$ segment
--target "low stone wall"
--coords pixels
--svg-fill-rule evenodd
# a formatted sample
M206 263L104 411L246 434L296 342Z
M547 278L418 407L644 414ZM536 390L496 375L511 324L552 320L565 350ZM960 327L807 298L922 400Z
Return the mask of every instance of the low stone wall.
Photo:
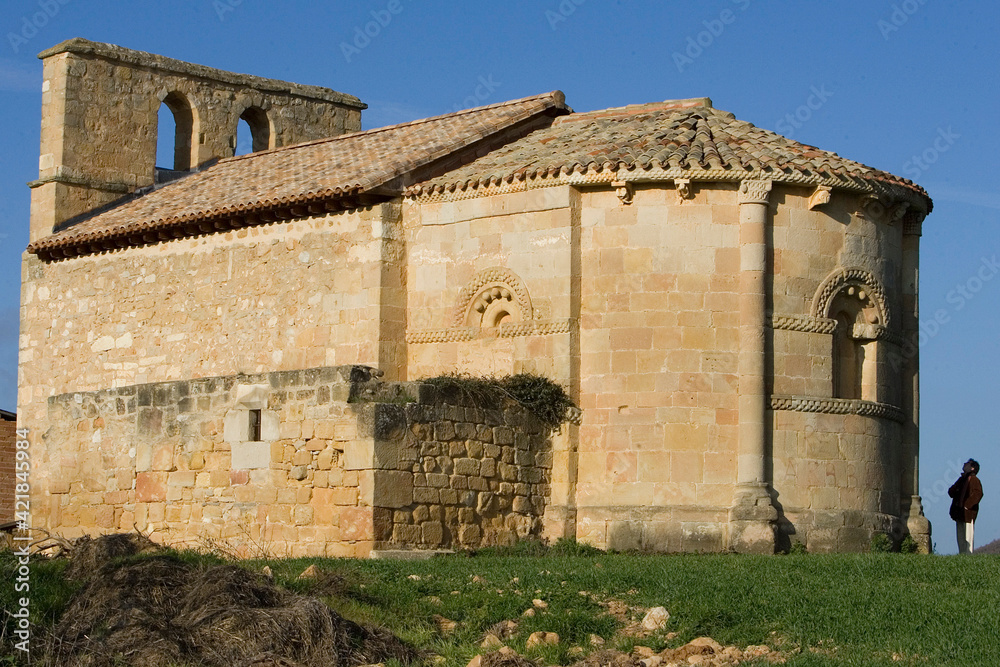
M461 396L447 396L427 384L379 382L368 367L345 366L152 384L51 397L43 436L32 443L39 470L33 490L37 518L45 528L68 536L137 529L164 543L222 547L244 555L264 551L279 555L368 556L373 549L475 547L539 533L549 487L551 459L547 429L517 404L480 409Z
M402 544L419 548L470 547L513 543L517 539L541 533L541 521L550 493L552 454L548 430L531 413L512 402L487 409L462 392L441 392L428 385L402 385L404 391L414 391L418 400L405 406L375 403L368 411L374 424L375 447L391 454L387 457L375 455L376 464L386 468L375 472L375 504L384 508L376 513L376 548L393 548Z

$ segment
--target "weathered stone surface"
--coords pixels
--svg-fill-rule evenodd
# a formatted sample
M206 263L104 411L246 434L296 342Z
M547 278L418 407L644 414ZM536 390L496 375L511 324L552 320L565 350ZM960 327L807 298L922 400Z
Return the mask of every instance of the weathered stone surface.
M271 458L271 447L269 443L265 442L251 442L242 442L232 443L231 449L232 457L232 467L236 469L244 469L248 470L257 469L265 469L270 466Z
M419 546L493 543L541 531L620 549L775 551L795 539L818 551L862 548L875 530L930 541L916 486L916 354L901 347L916 331L920 194L885 180L877 207L854 191L761 180L615 182L578 172L586 187L566 184L565 175L457 188L423 188L386 202L338 212L310 204L234 230L196 229L186 238L142 238L142 246L48 262L28 253L23 264L19 420L32 430L40 475L33 487L33 519L50 529L130 528L127 518L178 542L222 534L246 516L257 530L273 526L277 548L318 544L358 556L395 534ZM151 183L155 117L161 98L176 106L181 95L198 109L199 140L181 144L174 156L191 166L231 152L231 130L242 111L258 107L273 122L268 147L359 128L359 107L329 91L257 90L261 80L196 69L165 69L159 57L112 50L110 58L128 57L120 72L90 66L107 57L78 47L47 54L40 177L33 190L31 239L49 233L55 223ZM556 435L518 409L479 405L425 383L396 385L393 380L443 374L541 373L570 389L582 412ZM91 509L88 494L99 494L114 511ZM298 525L300 505L312 508L314 525ZM748 503L739 489L757 483L761 492ZM410 514L409 524L393 522L394 510Z
M661 630L666 627L667 622L669 621L670 615L666 608L659 606L651 609L645 614L641 622L642 628L649 631L654 631Z

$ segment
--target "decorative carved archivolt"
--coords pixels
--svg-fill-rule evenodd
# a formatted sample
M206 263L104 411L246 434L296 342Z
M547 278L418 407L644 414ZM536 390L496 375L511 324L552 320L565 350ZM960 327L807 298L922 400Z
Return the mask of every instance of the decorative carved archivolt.
M888 404L857 399L842 399L818 397L796 396L770 396L770 409L799 412L830 414L854 414L863 416L888 419L900 423L905 423L906 419L905 413L902 409Z
M528 292L520 278L511 271L503 267L492 267L479 272L460 292L454 313L454 323L456 327L495 327L502 323L505 318L515 321L527 321L533 319L533 310Z
M458 342L490 337L510 338L522 336L566 333L570 332L570 320L537 320L528 292L520 278L505 267L492 267L478 273L461 291L453 315L454 326L449 328L409 331L406 335L406 343L420 344Z
M830 274L821 284L814 298L812 306L812 316L818 318L829 318L834 299L843 294L846 297L855 298L874 309L875 320L869 319L868 324L876 324L891 329L893 324L885 293L876 277L866 270L856 267L838 269Z

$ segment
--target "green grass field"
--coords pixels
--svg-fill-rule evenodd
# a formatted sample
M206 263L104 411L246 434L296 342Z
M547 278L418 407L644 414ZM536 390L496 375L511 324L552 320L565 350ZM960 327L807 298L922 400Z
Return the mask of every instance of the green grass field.
M296 592L318 596L351 620L384 625L414 645L445 657L447 666L463 666L477 653L484 630L503 620L517 619L521 626L508 645L540 664L572 664L571 646L587 648L590 634L600 635L611 646L627 650L637 642L655 649L678 646L705 634L726 645L766 644L785 653L788 665L999 665L1000 657L1000 558L989 556L951 557L890 554L770 556L710 555L552 555L539 556L499 554L457 555L418 561L299 559L267 561L279 583ZM37 622L51 623L72 590L60 581L61 564L41 561L33 565L33 604ZM625 603L637 621L646 607L665 606L672 616L666 629L678 635L669 641L662 633L640 640L615 635L623 623L608 614L606 604L609 600ZM524 640L535 629L559 633L561 643L537 653L525 652ZM315 580L297 580L297 576L312 563L327 575ZM454 631L442 634L434 615L459 623ZM549 604L531 617L521 616L536 598ZM4 590L2 598L7 609L14 593ZM253 561L245 565L259 569L265 561Z

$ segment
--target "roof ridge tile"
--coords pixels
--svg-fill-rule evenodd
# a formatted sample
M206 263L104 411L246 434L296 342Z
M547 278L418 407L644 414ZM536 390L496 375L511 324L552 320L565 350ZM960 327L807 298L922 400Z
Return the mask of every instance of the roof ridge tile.
M256 152L220 159L218 163L235 161L304 147L329 143L355 138L362 135L371 136L376 134L429 123L514 105L551 99L555 108L565 108L565 94L559 90L554 90L549 92L479 107L475 107L410 121L327 137Z

